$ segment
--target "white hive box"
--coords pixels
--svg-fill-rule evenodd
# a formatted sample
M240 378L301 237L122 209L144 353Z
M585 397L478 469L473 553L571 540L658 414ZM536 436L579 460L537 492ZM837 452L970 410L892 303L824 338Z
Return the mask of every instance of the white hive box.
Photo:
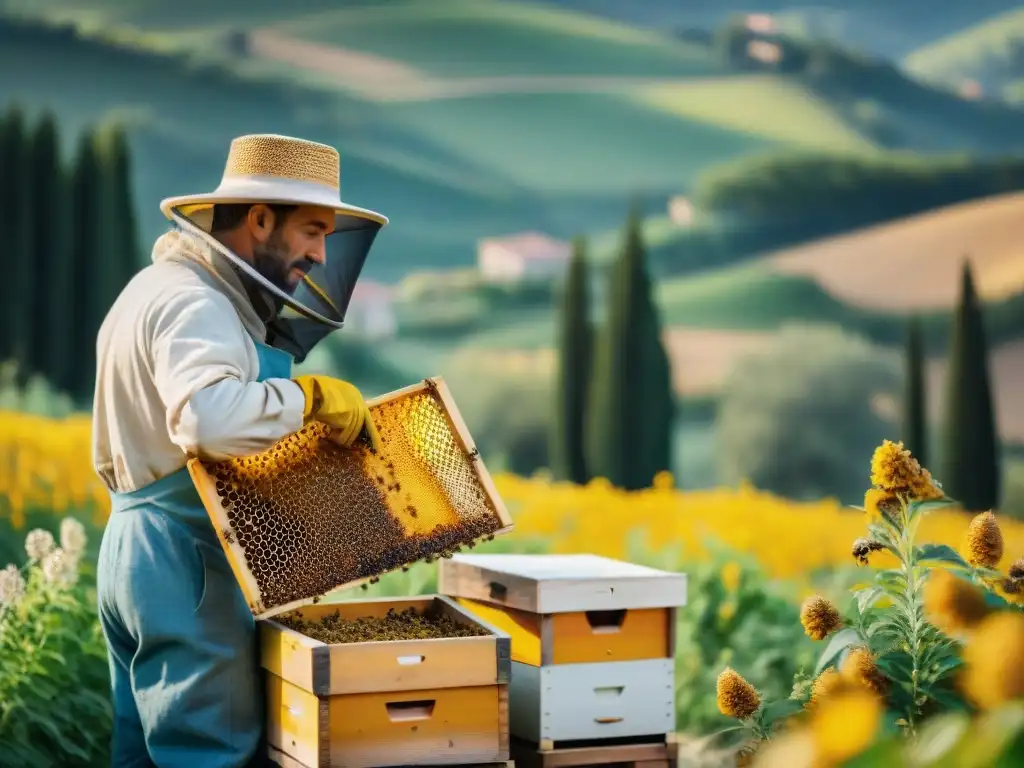
M676 609L686 603L686 574L667 572L593 555L574 555L458 555L440 564L439 593L453 598L468 611L511 636L512 671L509 689L510 735L533 743L601 740L672 733L675 723L674 666Z

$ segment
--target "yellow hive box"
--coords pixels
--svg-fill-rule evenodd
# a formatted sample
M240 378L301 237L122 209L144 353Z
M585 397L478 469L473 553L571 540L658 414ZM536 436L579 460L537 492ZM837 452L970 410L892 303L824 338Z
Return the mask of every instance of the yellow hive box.
M315 421L261 454L219 462L192 459L187 466L252 613L260 620L318 601L321 596L338 589L355 586L417 561L447 555L463 546L510 531L511 521L442 378L434 378L368 402L383 445L378 455L364 445L343 449L330 440L330 428Z
M686 576L587 554L573 555L458 555L440 565L439 592L452 597L476 617L510 634L512 641L512 668L510 686L510 736L548 750L570 743L604 743L624 739L656 739L663 744L675 725L675 637L676 609L686 603Z
M533 666L672 658L675 653L676 608L686 603L686 574L669 573L592 555L498 555L457 555L441 563L439 573L439 593L452 597L475 615L511 635L513 661Z
M510 638L440 595L416 598L370 599L311 606L260 623L261 659L266 670L268 743L271 757L280 764L300 768L487 764L509 760L508 687L510 672ZM399 612L412 608L419 614L446 616L460 626L476 628L480 636L326 644L283 625L295 616L314 621L337 612L346 620L385 616L390 609Z

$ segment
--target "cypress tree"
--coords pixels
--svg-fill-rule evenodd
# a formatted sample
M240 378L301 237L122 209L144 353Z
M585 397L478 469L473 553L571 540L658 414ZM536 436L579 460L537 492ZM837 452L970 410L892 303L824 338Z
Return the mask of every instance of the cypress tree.
M582 484L589 480L586 468L584 437L587 407L588 384L590 377L592 334L589 315L588 273L585 241L578 237L573 244L573 253L565 280L560 321L558 365L555 387L555 400L550 436L550 453L552 472L556 479Z
M0 184L3 188L0 198L3 218L0 224L5 239L3 260L5 271L0 291L0 359L17 361L21 377L25 375L33 339L31 316L33 260L31 233L32 170L24 114L16 104L9 109L0 132Z
M73 291L71 336L73 365L61 387L79 401L84 403L91 393L95 374L95 350L98 309L105 302L103 286L107 283L107 272L111 267L104 230L106 223L105 188L96 136L94 130L85 130L79 139L71 173L70 194L71 269Z
M903 444L923 466L928 467L928 446L923 342L920 320L915 317L909 321L906 348L906 369L903 423Z
M624 246L619 259L611 271L605 323L596 348L591 397L588 412L588 469L592 475L606 477L613 485L629 490L649 487L656 473L671 465L672 397L668 359L660 337L660 322L652 296L651 283L645 268L640 216L634 210L627 221Z
M942 471L938 478L948 496L958 501L965 510L974 512L992 509L998 505L1000 475L999 450L991 392L983 316L976 294L970 264L964 260L960 301L953 320L946 398L946 420Z
M111 282L106 288L106 311L126 284L140 267L138 233L131 183L131 167L128 141L124 129L118 125L112 125L105 130L103 136L104 165L106 173L107 201L107 225L110 229L112 253L111 258L116 267L110 273Z
M30 368L56 385L67 378L66 368L71 354L69 337L72 321L69 311L73 298L71 279L72 267L68 245L68 226L64 169L61 163L58 130L54 116L47 112L36 126L31 139L30 162L34 176L30 222L34 249L33 266L32 319L35 342L30 357Z

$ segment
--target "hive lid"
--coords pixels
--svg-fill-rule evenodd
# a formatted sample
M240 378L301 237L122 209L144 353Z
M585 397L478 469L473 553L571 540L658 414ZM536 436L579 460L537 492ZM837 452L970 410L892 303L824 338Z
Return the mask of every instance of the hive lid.
M314 421L262 454L218 462L190 459L188 469L252 613L259 620L318 601L321 596L341 588L352 587L422 559L449 554L462 546L512 530L512 522L442 378L436 377L367 402L381 438L382 450L375 455L363 444L346 450L328 440L329 428Z
M671 607L686 605L686 574L669 572L590 554L541 555L465 554L443 561L439 569L439 592L449 596L484 601L534 613L550 613Z

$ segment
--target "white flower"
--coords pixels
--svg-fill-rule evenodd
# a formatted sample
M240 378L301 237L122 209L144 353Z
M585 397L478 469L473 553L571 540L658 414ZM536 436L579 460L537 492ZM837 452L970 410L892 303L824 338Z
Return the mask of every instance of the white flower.
M71 517L67 517L62 520L60 531L60 540L62 549L72 555L78 556L84 551L87 541L85 529L82 523L76 519Z
M42 564L43 574L47 582L63 586L73 586L78 580L78 558L58 548L47 555Z
M43 529L34 529L27 535L25 545L26 551L29 557L34 560L40 561L46 558L54 549L55 545L55 541L53 536L50 532Z
M0 571L0 605L13 604L20 600L25 591L25 582L19 569L14 564L9 564L4 570Z

